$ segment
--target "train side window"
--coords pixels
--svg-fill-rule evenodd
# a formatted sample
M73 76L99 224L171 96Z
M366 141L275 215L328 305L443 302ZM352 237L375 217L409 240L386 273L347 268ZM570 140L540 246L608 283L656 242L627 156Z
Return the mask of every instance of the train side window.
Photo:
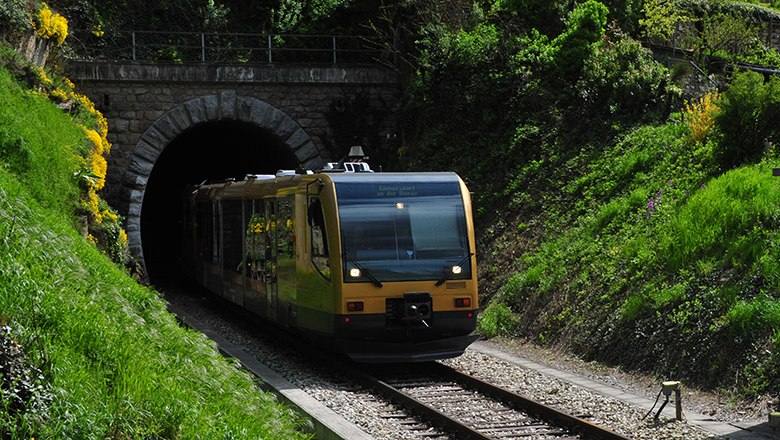
M314 198L310 203L308 210L308 217L311 228L311 251L312 261L315 267L321 275L327 279L330 279L330 270L328 249L324 215L321 202L319 198Z
M263 199L250 200L247 210L249 217L245 235L245 249L247 265L247 276L253 279L265 282L267 278L267 274L265 268L266 260L270 258L270 243L268 235L269 223L265 215L265 208Z

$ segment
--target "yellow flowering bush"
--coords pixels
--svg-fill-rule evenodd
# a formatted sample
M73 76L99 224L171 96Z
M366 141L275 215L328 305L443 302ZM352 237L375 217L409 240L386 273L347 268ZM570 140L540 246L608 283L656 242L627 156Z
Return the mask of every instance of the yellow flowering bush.
M703 143L706 139L715 124L715 116L719 109L717 103L719 96L717 92L708 92L706 95L692 103L686 102L684 108L684 115L691 132L691 139L697 143Z
M42 86L47 88L52 87L54 83L49 77L43 68L39 66L32 66L31 69L38 80Z
M47 4L43 3L40 9L35 16L34 22L34 26L37 35L41 38L48 40L52 40L56 42L57 46L61 46L68 35L68 24L67 19L61 15L52 11Z
M88 97L75 91L75 85L66 78L50 77L44 69L36 66L30 66L29 71L39 93L51 100L63 105L81 125L85 141L80 159L80 169L75 174L83 191L79 207L86 226L85 237L105 252L115 261L122 264L128 262L127 247L127 235L122 226L122 218L100 197L99 192L105 187L107 171L107 158L111 149L111 145L107 138L108 132L108 124L107 120Z

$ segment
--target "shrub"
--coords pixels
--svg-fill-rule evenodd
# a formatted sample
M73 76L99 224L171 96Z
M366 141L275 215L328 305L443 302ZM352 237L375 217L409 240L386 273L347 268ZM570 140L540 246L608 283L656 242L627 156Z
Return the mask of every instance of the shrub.
M691 103L685 102L684 115L691 132L691 139L697 143L704 143L707 137L715 126L715 115L719 109L717 103L719 96L717 92L709 92L698 100Z
M589 0L576 6L566 19L564 31L552 40L534 28L523 42L525 47L517 54L514 60L520 72L537 70L536 74L544 81L554 81L558 79L564 82L576 80L580 73L584 62L593 52L604 36L607 22L608 9L600 2Z
M51 10L47 4L43 3L40 9L35 16L34 25L36 30L36 34L40 37L47 40L52 40L56 42L57 46L61 46L68 35L68 22L63 16Z
M776 124L780 116L780 78L774 77L766 82L763 76L755 72L737 72L732 78L727 89L723 92L720 112L716 116L715 120L722 136L718 152L723 165L728 167L758 160L761 156L769 142L775 143L780 141L780 127Z
M27 6L29 2L26 0L3 0L0 4L0 39L6 38L12 35L18 34L22 31L30 28L29 11Z
M480 315L478 321L478 330L482 335L487 337L506 336L510 335L518 322L518 319L507 306L494 300Z
M608 8L598 1L590 0L577 5L568 17L565 23L566 27L565 31L554 40L553 44L559 47L560 51L557 61L557 67L564 70L579 73L579 68L587 57L593 52L595 44L600 42L605 35L608 12Z
M578 94L585 103L583 112L590 115L597 114L623 119L637 119L650 120L667 113L672 101L676 97L665 87L669 82L669 71L653 59L651 52L636 41L621 35L615 35L614 39L603 45L584 62L582 78L577 85Z

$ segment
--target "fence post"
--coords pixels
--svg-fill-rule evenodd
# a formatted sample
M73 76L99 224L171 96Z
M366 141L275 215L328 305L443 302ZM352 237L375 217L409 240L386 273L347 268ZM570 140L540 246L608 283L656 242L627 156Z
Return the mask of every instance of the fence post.
M136 61L136 40L135 31L132 31L131 35L132 45L131 43L132 59L134 61Z
M332 36L332 42L333 58L332 60L334 65L337 64L337 54L336 35Z
M205 33L201 33L201 60L204 64L206 61L205 40Z
M268 59L268 62L269 64L273 62L272 55L272 37L270 33L267 38Z

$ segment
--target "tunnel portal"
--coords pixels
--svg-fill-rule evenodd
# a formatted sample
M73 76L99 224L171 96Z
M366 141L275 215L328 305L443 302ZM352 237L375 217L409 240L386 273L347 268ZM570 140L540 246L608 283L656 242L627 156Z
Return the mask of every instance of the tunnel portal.
M247 174L273 174L280 169L295 169L300 161L286 143L272 131L243 121L220 120L203 123L186 130L171 141L160 154L151 171L144 193L141 214L141 241L147 277L153 285L179 276L178 265L180 255L182 231L182 212L185 193L188 186L208 181L216 181L232 178L240 179Z

